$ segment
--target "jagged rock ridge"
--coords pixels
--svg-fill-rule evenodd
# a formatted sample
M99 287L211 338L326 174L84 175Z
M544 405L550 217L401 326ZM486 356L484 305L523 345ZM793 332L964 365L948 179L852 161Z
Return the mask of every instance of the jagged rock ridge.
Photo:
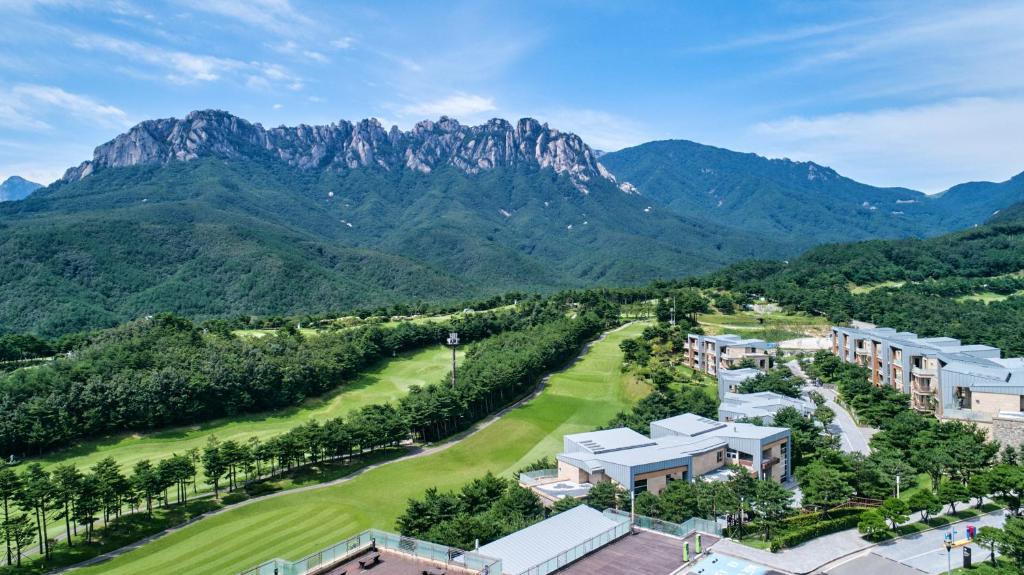
M576 135L558 131L529 117L514 124L497 118L478 126L466 126L451 118L419 122L411 131L401 131L396 126L387 131L376 119L367 119L354 123L343 120L329 125L264 128L221 110L193 111L183 119L161 119L142 122L127 132L96 148L93 159L66 171L63 180L69 182L80 180L98 169L139 165L160 165L175 161L187 161L201 157L249 158L262 154L269 154L300 169L348 170L374 165L389 169L405 168L427 173L444 166L452 166L467 173L474 173L499 167L528 166L553 169L557 173L567 175L578 189L586 193L588 181L599 177L615 183L615 177L598 162L596 153ZM628 193L634 190L625 183L620 188Z

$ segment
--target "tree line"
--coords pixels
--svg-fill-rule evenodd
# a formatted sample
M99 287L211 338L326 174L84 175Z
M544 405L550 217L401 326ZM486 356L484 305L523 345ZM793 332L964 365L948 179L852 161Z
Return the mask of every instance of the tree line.
M0 422L0 453L19 456L33 454L104 434L161 428L295 405L311 396L322 394L357 376L366 366L395 353L445 341L449 331L456 330L464 342L473 342L491 335L547 319L554 313L538 305L525 307L518 313L494 313L474 314L444 323L402 323L394 327L369 326L308 337L291 327L260 338L239 338L228 332L209 331L185 319L166 314L136 321L91 336L88 343L73 350L70 356L28 369L20 369L0 376L0 405L7 416Z

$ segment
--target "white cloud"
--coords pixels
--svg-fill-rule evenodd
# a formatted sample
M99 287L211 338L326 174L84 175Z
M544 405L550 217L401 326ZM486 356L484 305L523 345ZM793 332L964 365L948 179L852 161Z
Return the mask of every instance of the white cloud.
M348 49L352 47L355 43L355 38L350 36L346 36L334 40L330 43L333 48L338 49Z
M0 119L6 127L27 130L48 130L52 126L42 118L54 113L68 115L87 122L105 127L122 128L130 125L127 114L115 106L103 104L89 97L68 92L58 87L29 84L21 84L7 90L0 90Z
M770 151L770 156L813 161L831 166L844 175L875 185L915 187L927 192L938 192L960 182L991 179L1006 179L1024 170L1024 160L1021 156L1021 136L1024 132L1024 99L962 98L927 105L808 117L797 116L758 124L753 127L749 146L754 149Z
M296 35L317 25L316 21L310 18L292 6L288 0L180 0L186 5L197 10L237 20L249 26L255 26L279 35L288 36Z
M272 107L274 110L278 110L283 108L284 107L283 104L278 103L274 103Z
M310 102L315 103L322 103L326 101L324 98L317 96L310 96L306 99Z
M544 112L538 119L549 123L550 127L577 134L591 147L605 151L613 151L643 143L652 139L651 133L642 125L631 119L602 111L589 109L561 108Z
M457 93L442 99L411 104L401 107L399 111L402 115L420 118L430 118L445 115L458 119L469 121L480 114L493 111L497 109L493 98L470 94Z
M304 86L301 80L282 65L257 61L247 62L234 59L164 49L160 47L98 34L87 35L69 33L75 46L82 49L105 51L164 70L164 79L176 84L188 84L200 82L211 82L232 77L244 82L247 87L263 90L271 89L275 84L282 85L291 90L301 90Z
M308 50L303 51L303 55L309 59L320 63L324 63L328 62L328 58L323 54L315 51Z

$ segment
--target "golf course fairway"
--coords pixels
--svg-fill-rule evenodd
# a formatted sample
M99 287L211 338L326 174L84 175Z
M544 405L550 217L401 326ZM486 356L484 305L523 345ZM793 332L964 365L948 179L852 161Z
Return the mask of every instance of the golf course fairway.
M184 453L193 448L202 448L212 435L222 441L232 439L243 443L254 436L264 439L287 432L294 427L312 420L322 421L344 415L350 411L367 405L397 400L412 386L439 382L449 373L451 353L448 348L438 345L383 360L367 370L354 380L344 383L336 390L323 396L309 399L300 406L266 413L240 416L222 419L198 425L155 432L143 435L127 435L87 442L78 447L52 453L38 460L48 467L65 463L74 464L83 471L105 457L112 457L120 463L124 472L128 473L136 462L145 459L155 462L177 453Z
M274 557L297 559L369 527L391 529L410 497L419 497L428 486L451 490L488 471L507 476L527 462L560 451L562 434L593 430L646 394L648 389L620 371L622 355L618 344L625 339L639 335L645 325L635 324L609 333L570 368L553 375L541 393L489 425L444 450L380 466L341 484L267 498L208 517L104 563L76 571L79 575L182 575L232 575Z

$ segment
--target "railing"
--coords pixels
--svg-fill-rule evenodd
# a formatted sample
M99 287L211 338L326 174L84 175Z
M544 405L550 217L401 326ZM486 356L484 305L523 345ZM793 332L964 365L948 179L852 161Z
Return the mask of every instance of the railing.
M341 563L345 558L354 556L367 549L373 544L380 548L416 557L456 566L480 573L498 575L502 572L500 560L453 548L410 538L374 529L370 529L296 561L292 562L276 558L245 571L240 575L307 575L334 563Z
M651 530L682 538L697 531L720 536L722 530L716 521L693 517L680 524L649 517L638 515L634 517L634 524L639 528ZM629 512L613 509L609 509L604 512L606 516L622 518L628 521L630 517Z
M546 575L559 569L629 533L630 527L628 516L614 527L599 534L551 558L522 571L518 575ZM612 515L611 519L620 520L620 517Z
M538 470L519 473L519 483L527 487L531 487L548 482L547 480L557 479L558 475L558 469L544 469L542 470Z

